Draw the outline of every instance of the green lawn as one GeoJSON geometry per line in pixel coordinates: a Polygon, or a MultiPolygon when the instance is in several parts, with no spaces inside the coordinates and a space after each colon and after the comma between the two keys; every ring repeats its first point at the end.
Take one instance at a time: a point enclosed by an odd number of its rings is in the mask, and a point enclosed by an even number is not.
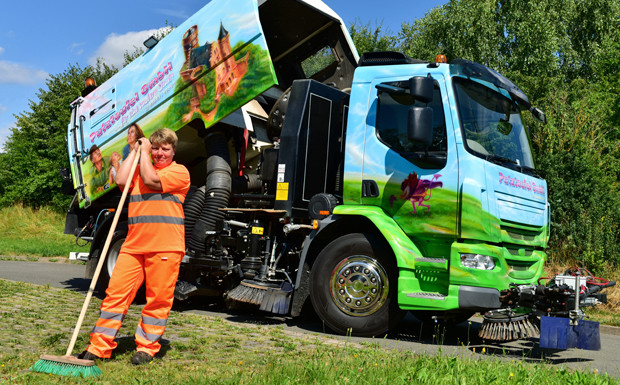
{"type": "MultiPolygon", "coordinates": [[[[332,339],[328,335],[295,333],[278,326],[231,323],[221,318],[171,311],[167,327],[162,356],[145,366],[133,367],[129,361],[135,348],[133,334],[140,315],[140,306],[132,305],[118,336],[119,345],[112,360],[96,363],[104,373],[95,379],[69,378],[32,372],[28,369],[44,354],[63,355],[83,301],[83,294],[66,290],[0,280],[0,356],[0,384],[77,384],[92,383],[115,384],[334,384],[537,384],[620,384],[618,380],[597,373],[573,371],[543,363],[534,364],[499,356],[482,359],[483,351],[472,352],[463,358],[444,354],[431,355],[385,349],[380,342],[361,344],[332,339]]],[[[80,352],[87,343],[89,332],[98,315],[99,299],[93,298],[75,349],[80,352]]]]}
{"type": "Polygon", "coordinates": [[[47,208],[36,210],[19,206],[15,206],[0,209],[0,256],[68,257],[70,251],[88,251],[88,247],[80,247],[76,245],[74,236],[64,234],[64,216],[47,208]]]}

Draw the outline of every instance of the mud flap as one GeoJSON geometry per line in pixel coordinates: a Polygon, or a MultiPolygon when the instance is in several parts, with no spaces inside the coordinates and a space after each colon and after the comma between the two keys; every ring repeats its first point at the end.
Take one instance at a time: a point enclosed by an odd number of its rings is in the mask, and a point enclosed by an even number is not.
{"type": "Polygon", "coordinates": [[[600,350],[601,346],[599,326],[598,322],[583,320],[579,320],[576,326],[570,325],[570,320],[566,318],[541,316],[540,348],[563,349],[577,348],[587,350],[600,350]]]}

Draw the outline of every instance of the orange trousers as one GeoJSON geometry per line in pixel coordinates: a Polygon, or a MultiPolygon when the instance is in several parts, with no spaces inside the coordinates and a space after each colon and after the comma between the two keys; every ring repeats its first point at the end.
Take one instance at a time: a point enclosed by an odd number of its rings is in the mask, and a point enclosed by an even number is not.
{"type": "Polygon", "coordinates": [[[138,290],[144,281],[146,288],[146,303],[142,311],[142,316],[136,330],[135,337],[137,351],[143,351],[153,356],[161,349],[159,341],[164,332],[169,313],[173,303],[175,286],[184,252],[148,253],[143,254],[127,253],[121,250],[106,292],[106,296],[101,305],[100,317],[91,333],[90,344],[86,350],[102,358],[110,358],[113,350],[117,345],[115,338],[121,327],[124,318],[138,290]]]}

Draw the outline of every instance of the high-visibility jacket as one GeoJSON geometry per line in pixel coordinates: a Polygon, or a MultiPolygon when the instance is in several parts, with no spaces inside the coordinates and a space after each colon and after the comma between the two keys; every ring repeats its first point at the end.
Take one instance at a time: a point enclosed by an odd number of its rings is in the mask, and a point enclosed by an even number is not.
{"type": "Polygon", "coordinates": [[[128,223],[128,234],[125,242],[122,247],[123,251],[130,253],[141,253],[185,251],[184,215],[182,205],[190,185],[190,178],[189,173],[185,167],[173,161],[171,164],[161,169],[155,169],[160,179],[162,191],[152,190],[145,185],[140,175],[138,166],[131,183],[130,189],[128,223]]]}

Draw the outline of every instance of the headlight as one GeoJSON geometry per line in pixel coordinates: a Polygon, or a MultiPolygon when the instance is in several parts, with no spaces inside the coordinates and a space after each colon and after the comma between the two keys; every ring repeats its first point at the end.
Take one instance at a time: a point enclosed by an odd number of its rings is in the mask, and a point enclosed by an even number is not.
{"type": "Polygon", "coordinates": [[[484,270],[493,270],[495,267],[495,263],[494,259],[490,256],[483,255],[477,254],[461,254],[461,262],[462,266],[469,268],[484,270]]]}

